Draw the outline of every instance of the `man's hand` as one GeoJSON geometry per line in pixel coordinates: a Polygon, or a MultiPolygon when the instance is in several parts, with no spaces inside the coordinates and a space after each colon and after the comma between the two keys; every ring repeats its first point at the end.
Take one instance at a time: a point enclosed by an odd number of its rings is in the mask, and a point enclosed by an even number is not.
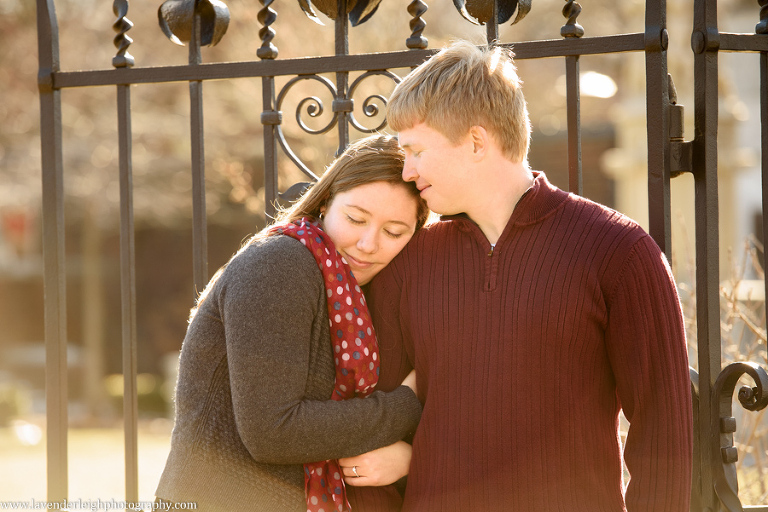
{"type": "Polygon", "coordinates": [[[339,459],[346,485],[359,486],[382,486],[391,484],[408,474],[412,451],[411,445],[403,441],[399,441],[391,445],[374,450],[370,452],[353,457],[339,459]]]}

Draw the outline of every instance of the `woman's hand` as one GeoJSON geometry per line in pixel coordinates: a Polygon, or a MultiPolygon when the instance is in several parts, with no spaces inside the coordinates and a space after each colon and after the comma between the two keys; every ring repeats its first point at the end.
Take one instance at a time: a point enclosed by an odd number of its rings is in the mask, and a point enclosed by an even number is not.
{"type": "Polygon", "coordinates": [[[412,451],[411,445],[403,441],[399,441],[393,444],[353,457],[338,459],[340,464],[346,484],[353,486],[382,486],[391,484],[408,474],[412,451]]]}
{"type": "Polygon", "coordinates": [[[416,374],[415,370],[411,370],[411,371],[406,377],[403,381],[401,385],[408,386],[418,395],[417,391],[416,380],[416,374]]]}

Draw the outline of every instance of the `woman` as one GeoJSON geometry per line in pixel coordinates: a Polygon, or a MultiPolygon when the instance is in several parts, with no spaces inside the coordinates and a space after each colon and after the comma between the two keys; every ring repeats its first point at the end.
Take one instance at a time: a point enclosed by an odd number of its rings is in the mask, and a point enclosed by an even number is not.
{"type": "MultiPolygon", "coordinates": [[[[158,499],[174,502],[196,502],[202,511],[327,511],[348,509],[342,471],[335,459],[352,456],[393,444],[414,431],[422,409],[411,384],[387,393],[374,391],[379,366],[375,337],[361,288],[395,256],[425,222],[429,211],[413,184],[401,181],[403,155],[394,137],[373,135],[350,146],[294,206],[281,214],[274,225],[253,236],[210,281],[191,314],[189,327],[182,347],[176,395],[176,418],[170,454],[156,493],[158,499]]],[[[393,495],[384,489],[367,488],[382,497],[358,502],[383,504],[393,495]]]]}

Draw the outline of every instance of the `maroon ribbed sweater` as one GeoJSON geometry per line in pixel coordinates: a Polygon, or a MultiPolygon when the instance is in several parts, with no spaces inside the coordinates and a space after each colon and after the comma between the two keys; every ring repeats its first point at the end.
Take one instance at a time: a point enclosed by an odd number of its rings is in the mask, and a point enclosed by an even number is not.
{"type": "Polygon", "coordinates": [[[413,365],[417,369],[419,398],[426,405],[414,441],[414,449],[403,511],[605,512],[688,512],[691,483],[692,433],[689,372],[681,308],[671,272],[658,246],[637,224],[617,212],[552,186],[542,173],[536,173],[534,187],[520,200],[493,251],[478,226],[463,215],[450,217],[422,231],[373,283],[369,295],[380,344],[382,363],[380,389],[394,389],[413,365]],[[621,407],[631,424],[624,455],[631,477],[624,495],[617,419],[621,407]]]}

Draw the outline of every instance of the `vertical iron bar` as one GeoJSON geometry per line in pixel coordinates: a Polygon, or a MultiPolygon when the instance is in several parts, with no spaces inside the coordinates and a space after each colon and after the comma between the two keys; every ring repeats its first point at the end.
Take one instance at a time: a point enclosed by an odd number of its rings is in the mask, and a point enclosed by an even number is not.
{"type": "Polygon", "coordinates": [[[580,110],[580,69],[579,56],[566,56],[567,124],[568,144],[569,191],[579,195],[583,193],[582,180],[582,168],[580,110]]]}
{"type": "Polygon", "coordinates": [[[719,501],[714,489],[714,465],[722,463],[718,442],[719,436],[718,408],[712,393],[715,381],[721,369],[720,315],[719,304],[719,246],[717,168],[718,100],[718,69],[717,8],[715,0],[695,0],[692,41],[692,48],[694,52],[694,74],[695,134],[693,142],[692,165],[695,180],[697,325],[700,403],[698,423],[701,460],[693,462],[700,467],[700,488],[703,507],[719,511],[719,501]]]}
{"type": "Polygon", "coordinates": [[[263,110],[262,117],[264,144],[264,162],[265,206],[266,223],[270,223],[276,213],[276,204],[278,189],[277,146],[275,115],[275,78],[271,77],[262,77],[262,92],[263,110]]]}
{"type": "MultiPolygon", "coordinates": [[[[205,166],[202,81],[190,81],[191,141],[192,184],[193,206],[193,276],[196,295],[202,292],[208,280],[207,229],[205,194],[205,166]]],[[[189,66],[195,66],[201,64],[201,23],[199,11],[195,8],[192,35],[189,48],[189,66]]]]}
{"type": "Polygon", "coordinates": [[[667,55],[668,37],[666,27],[666,0],[657,0],[646,4],[646,19],[645,42],[647,122],[648,168],[649,232],[671,262],[671,209],[670,186],[669,82],[667,67],[667,55]]]}
{"type": "Polygon", "coordinates": [[[493,0],[492,5],[492,15],[490,20],[486,24],[486,31],[487,43],[490,45],[497,43],[499,39],[498,30],[498,0],[493,0]]]}
{"type": "Polygon", "coordinates": [[[123,396],[123,404],[125,439],[125,469],[126,501],[130,503],[138,503],[138,446],[137,431],[138,425],[137,368],[136,307],[134,221],[132,169],[132,139],[130,93],[129,85],[118,85],[117,90],[119,153],[120,209],[120,244],[122,335],[122,354],[124,383],[123,396]]]}
{"type": "MultiPolygon", "coordinates": [[[[764,247],[768,244],[768,52],[760,52],[760,101],[761,123],[761,165],[762,187],[762,236],[764,247]]],[[[756,33],[760,34],[764,34],[768,33],[768,2],[764,1],[760,1],[761,7],[761,22],[756,25],[756,33]]],[[[763,250],[763,265],[764,269],[768,268],[768,260],[767,251],[763,250]]],[[[764,285],[766,293],[765,297],[768,297],[768,276],[764,276],[764,285]]],[[[766,313],[766,318],[768,318],[768,299],[765,303],[766,313]]]]}
{"type": "MultiPolygon", "coordinates": [[[[565,56],[566,68],[567,124],[568,150],[569,191],[579,195],[583,194],[582,185],[581,134],[580,117],[580,67],[579,56],[565,56]]],[[[567,0],[561,12],[566,19],[566,24],[560,28],[560,35],[569,40],[574,40],[582,37],[584,33],[583,27],[577,23],[577,19],[581,11],[581,5],[573,0],[567,0]]]]}
{"type": "MultiPolygon", "coordinates": [[[[276,213],[275,201],[277,200],[278,188],[278,174],[276,157],[277,151],[276,127],[280,122],[280,113],[275,111],[275,80],[273,76],[264,76],[262,80],[262,98],[263,110],[261,116],[261,120],[263,127],[264,149],[265,215],[268,224],[276,213]]],[[[259,32],[263,44],[257,51],[257,55],[260,59],[273,60],[278,57],[278,50],[272,42],[276,32],[271,27],[278,14],[270,7],[274,0],[260,0],[263,6],[258,15],[258,19],[263,25],[259,32]]]]}
{"type": "Polygon", "coordinates": [[[62,125],[60,90],[53,88],[53,74],[60,70],[58,28],[53,0],[37,0],[37,12],[41,138],[44,276],[45,290],[45,342],[46,364],[45,368],[46,406],[46,432],[47,498],[50,503],[68,499],[68,448],[67,437],[68,423],[67,400],[68,393],[67,366],[66,277],[64,242],[65,233],[64,212],[62,125]]]}
{"type": "MultiPolygon", "coordinates": [[[[339,156],[349,144],[349,129],[347,107],[341,105],[347,105],[348,85],[349,72],[336,72],[337,90],[337,96],[334,110],[336,115],[338,115],[338,125],[339,143],[336,156],[339,156]]],[[[347,0],[339,0],[337,15],[335,22],[335,52],[336,56],[347,56],[349,51],[348,38],[348,29],[347,0]]]]}
{"type": "MultiPolygon", "coordinates": [[[[130,93],[130,84],[118,84],[117,90],[120,202],[120,251],[123,390],[125,490],[126,503],[138,503],[138,432],[137,359],[136,322],[135,259],[133,196],[132,169],[132,139],[130,93]]],[[[111,60],[115,68],[131,68],[134,64],[134,58],[128,51],[132,39],[125,34],[134,24],[126,17],[129,5],[128,0],[113,0],[113,11],[118,17],[112,27],[118,33],[113,41],[119,53],[111,60]]]]}

